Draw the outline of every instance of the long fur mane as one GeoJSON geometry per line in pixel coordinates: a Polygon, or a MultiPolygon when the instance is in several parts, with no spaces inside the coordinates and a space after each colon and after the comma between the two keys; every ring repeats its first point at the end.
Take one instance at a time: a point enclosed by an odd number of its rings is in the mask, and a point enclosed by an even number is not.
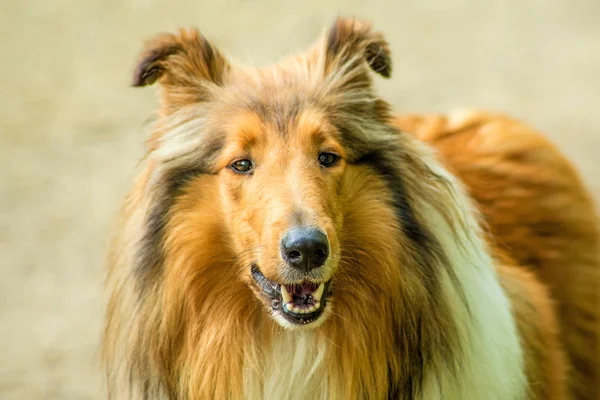
{"type": "Polygon", "coordinates": [[[387,103],[375,95],[369,74],[391,75],[391,63],[387,43],[365,23],[341,18],[308,53],[259,70],[231,66],[211,43],[192,30],[163,36],[149,42],[136,71],[134,85],[143,87],[157,80],[161,85],[161,104],[140,173],[125,202],[108,259],[107,312],[103,351],[110,398],[225,399],[229,398],[408,399],[526,399],[528,390],[525,355],[511,305],[496,273],[497,262],[481,228],[480,216],[458,180],[439,162],[431,147],[397,129],[387,103]],[[223,203],[216,161],[226,139],[216,133],[223,121],[247,109],[280,125],[307,107],[321,110],[339,131],[349,160],[337,204],[343,215],[339,268],[332,280],[336,293],[327,321],[312,330],[291,331],[277,324],[254,295],[243,275],[257,248],[239,252],[233,248],[228,207],[223,203]]]}

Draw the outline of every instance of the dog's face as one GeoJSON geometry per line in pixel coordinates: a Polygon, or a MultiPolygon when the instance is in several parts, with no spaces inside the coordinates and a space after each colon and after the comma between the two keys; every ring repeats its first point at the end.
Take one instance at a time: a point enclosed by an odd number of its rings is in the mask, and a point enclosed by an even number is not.
{"type": "MultiPolygon", "coordinates": [[[[339,19],[323,41],[305,56],[268,68],[257,70],[232,68],[214,47],[196,33],[181,32],[179,36],[171,35],[161,37],[151,44],[136,72],[135,85],[144,86],[159,78],[162,85],[162,114],[165,120],[182,119],[180,110],[201,109],[202,131],[197,133],[203,154],[198,156],[205,172],[214,175],[218,187],[219,201],[232,252],[245,260],[238,274],[281,325],[288,328],[315,327],[325,321],[332,308],[327,306],[335,300],[335,286],[331,284],[340,263],[345,210],[343,204],[347,168],[364,152],[365,132],[361,132],[361,121],[373,121],[383,118],[387,108],[371,96],[369,68],[389,77],[390,63],[386,42],[366,24],[339,19]]],[[[185,153],[183,164],[198,164],[190,150],[185,153]]],[[[156,142],[166,146],[167,139],[159,138],[156,142]]],[[[167,131],[165,137],[177,135],[167,131]]]]}
{"type": "MultiPolygon", "coordinates": [[[[340,253],[339,232],[342,227],[342,212],[339,199],[344,177],[346,155],[336,128],[329,123],[323,111],[312,107],[298,110],[280,125],[268,116],[254,110],[245,110],[236,115],[226,127],[226,142],[218,162],[221,201],[237,252],[251,252],[253,260],[244,272],[250,274],[259,298],[266,303],[278,320],[287,325],[306,324],[319,320],[327,308],[327,298],[330,294],[329,282],[336,271],[340,253]]],[[[277,105],[264,105],[277,113],[277,105]]]]}

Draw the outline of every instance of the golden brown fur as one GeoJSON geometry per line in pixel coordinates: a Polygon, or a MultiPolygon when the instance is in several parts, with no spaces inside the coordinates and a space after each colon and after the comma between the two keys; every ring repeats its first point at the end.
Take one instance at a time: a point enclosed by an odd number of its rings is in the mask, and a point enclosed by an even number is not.
{"type": "MultiPolygon", "coordinates": [[[[514,292],[516,305],[521,296],[516,288],[527,288],[532,294],[529,298],[539,303],[536,314],[516,307],[517,317],[522,331],[528,330],[535,336],[535,329],[551,334],[559,328],[554,326],[553,309],[557,310],[561,336],[560,343],[552,343],[554,339],[531,339],[528,347],[537,347],[541,356],[553,357],[555,360],[539,361],[540,365],[552,365],[552,373],[534,380],[541,381],[558,379],[560,373],[569,369],[569,386],[577,399],[597,399],[600,393],[600,235],[594,203],[573,167],[553,144],[539,133],[524,124],[502,115],[472,110],[443,115],[405,115],[398,117],[397,123],[400,128],[433,145],[448,168],[462,179],[486,220],[491,244],[497,251],[510,254],[516,264],[527,269],[530,273],[512,268],[501,268],[501,278],[509,281],[503,285],[510,294],[514,292]],[[563,347],[568,356],[570,368],[557,361],[563,347]]],[[[550,398],[551,393],[559,393],[548,383],[538,385],[541,390],[548,390],[538,398],[550,398]]],[[[526,301],[524,307],[530,307],[526,301]]]]}
{"type": "MultiPolygon", "coordinates": [[[[552,296],[575,312],[597,314],[589,288],[597,282],[597,225],[579,227],[581,216],[592,222],[594,212],[575,174],[558,169],[555,175],[562,183],[552,187],[563,200],[562,217],[551,214],[539,185],[552,186],[541,174],[532,176],[526,190],[539,219],[532,224],[518,213],[525,207],[501,191],[490,193],[473,162],[474,174],[463,161],[485,160],[482,146],[444,145],[446,120],[430,129],[430,119],[407,117],[394,120],[385,101],[375,95],[369,74],[391,75],[388,43],[366,23],[341,18],[317,44],[305,54],[264,69],[235,67],[195,30],[160,36],[148,43],[134,75],[135,87],[160,82],[161,103],[138,179],[126,200],[108,261],[108,302],[103,352],[111,398],[227,399],[312,397],[334,399],[369,398],[429,399],[532,398],[565,398],[565,363],[557,333],[552,296]],[[267,279],[284,284],[306,278],[331,282],[330,301],[319,320],[306,328],[285,323],[252,277],[250,266],[257,265],[267,279]],[[326,264],[302,278],[281,263],[279,241],[285,231],[298,224],[317,227],[327,234],[331,251],[326,264]],[[487,248],[474,210],[458,182],[440,166],[426,145],[397,129],[397,125],[434,145],[449,168],[463,179],[491,229],[487,248]],[[563,284],[556,274],[556,264],[572,269],[572,284],[548,291],[535,274],[539,270],[544,283],[563,284]],[[251,176],[232,172],[231,164],[250,157],[257,167],[251,176]],[[339,163],[323,170],[315,161],[323,151],[340,155],[339,163]],[[562,232],[534,231],[536,225],[556,222],[562,232]],[[566,242],[567,234],[579,234],[577,243],[566,242]]],[[[597,345],[584,314],[561,326],[573,362],[592,367],[576,344],[597,345]]],[[[496,184],[513,188],[522,171],[541,167],[525,156],[516,160],[522,167],[504,169],[496,184]]],[[[518,137],[520,133],[499,127],[497,136],[518,137]]],[[[536,134],[529,144],[546,148],[536,134]]],[[[576,386],[581,393],[589,387],[588,381],[576,386]]],[[[551,147],[552,160],[563,160],[551,147]]]]}

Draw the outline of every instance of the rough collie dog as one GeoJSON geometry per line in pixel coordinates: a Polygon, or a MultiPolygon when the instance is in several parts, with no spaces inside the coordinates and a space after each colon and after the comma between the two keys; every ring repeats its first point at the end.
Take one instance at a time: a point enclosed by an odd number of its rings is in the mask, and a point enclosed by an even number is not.
{"type": "Polygon", "coordinates": [[[595,394],[598,317],[598,227],[591,200],[568,162],[538,134],[503,117],[477,114],[444,117],[394,116],[372,87],[371,74],[391,75],[390,51],[383,37],[364,22],[339,18],[318,42],[304,54],[261,69],[234,66],[196,30],[161,35],[147,44],[135,71],[133,86],[160,85],[160,105],[139,176],[125,203],[109,257],[107,314],[103,349],[110,398],[227,399],[563,399],[572,395],[591,400],[595,394]]]}

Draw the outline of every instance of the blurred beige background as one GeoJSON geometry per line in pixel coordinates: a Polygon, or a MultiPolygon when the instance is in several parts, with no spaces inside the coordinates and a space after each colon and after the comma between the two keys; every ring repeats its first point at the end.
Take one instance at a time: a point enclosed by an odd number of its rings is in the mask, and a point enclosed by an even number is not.
{"type": "Polygon", "coordinates": [[[377,80],[382,91],[400,111],[441,111],[464,106],[475,106],[508,112],[545,131],[576,163],[596,195],[600,197],[600,136],[600,2],[596,0],[483,1],[449,0],[427,1],[349,1],[233,0],[223,1],[95,0],[4,0],[0,9],[0,399],[105,399],[97,352],[102,319],[101,302],[102,264],[109,224],[132,178],[133,168],[142,152],[142,125],[155,105],[153,89],[128,88],[133,63],[145,37],[181,26],[197,26],[226,52],[240,60],[264,64],[309,45],[337,13],[373,18],[375,26],[386,33],[394,53],[394,75],[390,81],[377,80]]]}

